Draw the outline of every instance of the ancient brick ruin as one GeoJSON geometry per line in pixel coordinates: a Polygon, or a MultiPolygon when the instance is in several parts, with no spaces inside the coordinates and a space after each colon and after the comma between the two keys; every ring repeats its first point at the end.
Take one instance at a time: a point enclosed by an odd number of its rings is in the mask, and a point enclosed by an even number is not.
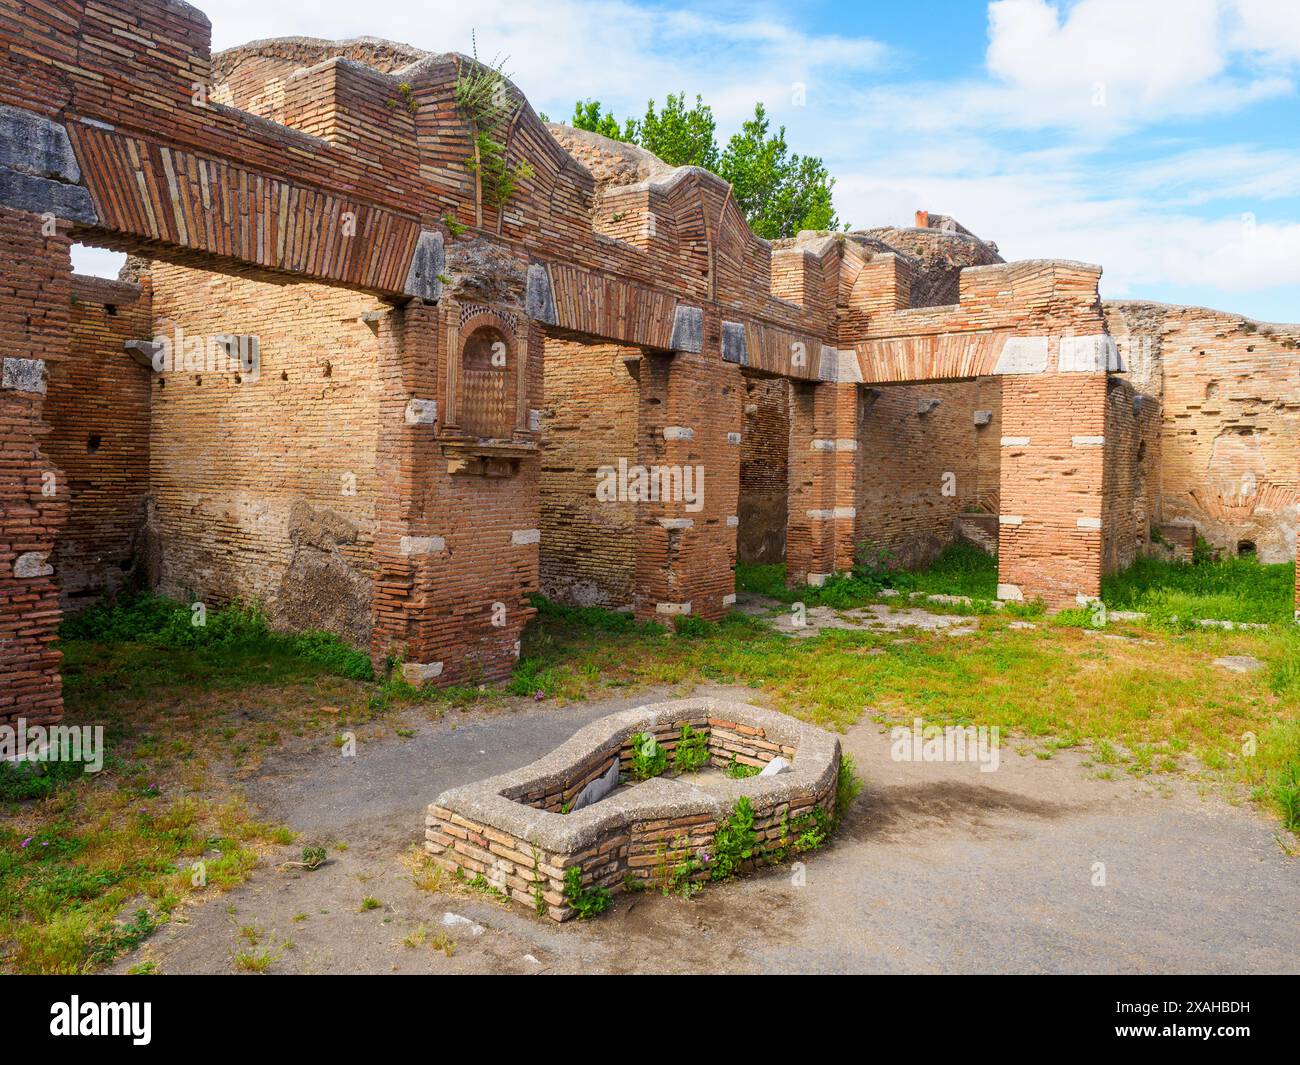
{"type": "Polygon", "coordinates": [[[825,731],[779,713],[736,702],[695,698],[652,704],[611,714],[585,727],[555,750],[521,769],[445,791],[426,810],[425,849],[435,865],[467,879],[480,877],[496,890],[559,922],[575,917],[572,898],[565,892],[565,874],[576,867],[580,885],[616,893],[652,886],[662,890],[708,879],[719,828],[742,797],[750,801],[756,844],[739,869],[746,872],[794,852],[794,841],[820,818],[829,827],[835,810],[841,751],[838,739],[825,731]],[[658,775],[631,786],[634,745],[649,742],[662,750],[670,765],[685,726],[695,733],[714,772],[658,775]],[[763,770],[779,758],[784,770],[746,779],[730,779],[721,773],[734,763],[763,770]]]}
{"type": "Polygon", "coordinates": [[[787,562],[790,581],[817,583],[852,566],[856,544],[870,540],[917,564],[962,532],[998,550],[999,595],[1066,606],[1098,595],[1102,573],[1131,562],[1157,526],[1272,559],[1294,553],[1297,327],[1267,327],[1210,311],[1100,301],[1100,267],[1062,260],[1004,263],[995,248],[944,217],[919,215],[916,226],[767,242],[752,235],[725,182],[697,168],[671,168],[640,149],[544,122],[514,93],[502,147],[518,183],[505,198],[490,194],[456,86],[473,61],[379,41],[271,40],[211,56],[207,17],[177,0],[58,0],[0,6],[0,679],[0,720],[52,721],[62,712],[56,631],[61,614],[137,586],[213,603],[256,599],[278,626],[328,628],[420,681],[499,679],[512,668],[534,592],[656,616],[721,617],[733,603],[736,556],[787,562]],[[131,253],[120,282],[72,276],[74,242],[131,253]]]}

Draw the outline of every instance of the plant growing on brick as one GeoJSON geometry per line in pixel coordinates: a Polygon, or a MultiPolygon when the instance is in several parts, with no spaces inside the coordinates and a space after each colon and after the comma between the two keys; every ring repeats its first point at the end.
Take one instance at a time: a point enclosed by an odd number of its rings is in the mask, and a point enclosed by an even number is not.
{"type": "Polygon", "coordinates": [[[532,847],[533,865],[533,880],[531,891],[535,912],[540,916],[546,916],[547,906],[544,896],[543,879],[540,869],[540,854],[536,847],[532,847]]]}
{"type": "Polygon", "coordinates": [[[664,897],[675,894],[683,898],[689,898],[701,890],[703,886],[693,878],[705,866],[691,851],[685,834],[674,839],[672,849],[662,843],[657,849],[654,879],[664,897]]]}
{"type": "Polygon", "coordinates": [[[579,919],[586,919],[597,915],[605,910],[612,902],[612,894],[607,888],[597,885],[587,887],[582,884],[582,867],[574,864],[565,871],[563,895],[579,919]]]}
{"type": "Polygon", "coordinates": [[[637,733],[631,739],[632,757],[629,768],[634,779],[643,781],[659,775],[666,771],[668,763],[668,756],[666,751],[655,739],[652,733],[637,733]]]}
{"type": "Polygon", "coordinates": [[[714,850],[710,867],[710,879],[717,881],[729,879],[735,876],[742,866],[753,858],[758,839],[754,827],[754,812],[748,796],[740,796],[730,814],[719,822],[715,835],[714,850]]]}
{"type": "Polygon", "coordinates": [[[827,840],[833,829],[831,817],[820,807],[815,807],[810,811],[801,815],[790,824],[790,828],[797,834],[792,844],[794,850],[799,853],[805,853],[820,848],[827,840]]]}
{"type": "Polygon", "coordinates": [[[846,811],[863,788],[863,782],[856,774],[855,758],[850,754],[843,753],[838,770],[832,830],[838,826],[846,811]]]}
{"type": "MultiPolygon", "coordinates": [[[[513,165],[508,164],[506,140],[520,103],[510,89],[507,76],[502,69],[503,59],[490,65],[479,62],[475,46],[472,66],[462,65],[454,87],[456,105],[470,126],[473,154],[465,160],[467,168],[476,176],[476,224],[482,226],[482,207],[484,203],[499,209],[512,198],[518,182],[533,177],[533,169],[524,159],[513,165]]],[[[502,224],[498,216],[498,232],[502,224]]]]}
{"type": "Polygon", "coordinates": [[[680,773],[692,773],[697,772],[709,763],[708,736],[704,731],[692,729],[689,724],[683,724],[678,743],[674,752],[674,768],[680,773]]]}
{"type": "Polygon", "coordinates": [[[755,776],[761,771],[760,767],[747,764],[738,761],[735,755],[733,754],[730,762],[723,772],[730,778],[735,779],[744,779],[755,776]]]}

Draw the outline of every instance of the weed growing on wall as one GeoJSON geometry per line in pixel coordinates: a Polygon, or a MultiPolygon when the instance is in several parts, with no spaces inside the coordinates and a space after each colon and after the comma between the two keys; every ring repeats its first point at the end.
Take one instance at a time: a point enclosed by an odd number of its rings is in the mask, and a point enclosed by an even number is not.
{"type": "Polygon", "coordinates": [[[521,104],[511,90],[500,60],[490,65],[479,62],[475,44],[473,64],[462,64],[454,89],[456,105],[470,126],[474,153],[466,160],[466,167],[476,176],[477,224],[482,226],[482,207],[484,203],[499,209],[513,197],[518,183],[534,176],[529,162],[522,160],[512,165],[507,160],[507,142],[513,120],[521,104]]]}
{"type": "Polygon", "coordinates": [[[687,724],[683,724],[680,736],[674,754],[674,769],[680,773],[694,773],[703,768],[709,762],[708,737],[705,732],[693,729],[687,724]]]}
{"type": "Polygon", "coordinates": [[[710,879],[716,881],[729,879],[735,876],[744,863],[753,859],[758,840],[754,827],[754,812],[748,796],[741,796],[729,815],[720,821],[715,834],[714,851],[710,868],[710,879]]]}
{"type": "Polygon", "coordinates": [[[736,779],[744,779],[755,776],[761,772],[761,768],[744,763],[739,762],[733,753],[730,763],[724,771],[729,778],[736,779]]]}
{"type": "Polygon", "coordinates": [[[563,895],[579,919],[586,919],[597,915],[605,910],[612,902],[612,894],[606,887],[595,885],[587,887],[582,884],[582,867],[575,865],[565,871],[563,895]]]}
{"type": "Polygon", "coordinates": [[[850,806],[864,786],[862,780],[857,776],[854,756],[845,752],[842,756],[838,770],[833,827],[837,827],[850,806]]]}
{"type": "Polygon", "coordinates": [[[630,772],[635,779],[643,781],[659,775],[666,771],[668,763],[667,751],[657,743],[653,735],[649,733],[638,733],[631,738],[632,756],[630,764],[630,772]]]}

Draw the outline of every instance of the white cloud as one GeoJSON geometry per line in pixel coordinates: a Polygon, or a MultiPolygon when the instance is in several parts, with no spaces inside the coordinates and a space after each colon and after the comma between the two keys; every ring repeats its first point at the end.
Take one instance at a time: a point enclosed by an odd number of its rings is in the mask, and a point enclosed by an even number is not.
{"type": "Polygon", "coordinates": [[[269,5],[260,0],[229,0],[212,10],[214,51],[268,36],[300,35],[333,38],[365,35],[390,38],[432,51],[470,51],[473,31],[481,58],[508,57],[506,67],[535,108],[567,120],[577,99],[597,98],[621,115],[643,112],[648,99],[681,90],[706,96],[723,126],[732,126],[751,113],[755,99],[789,99],[792,84],[826,80],[826,71],[843,80],[880,67],[888,49],[871,38],[803,32],[790,21],[718,6],[705,13],[674,7],[647,8],[625,0],[551,0],[543,4],[521,4],[507,0],[480,0],[473,4],[441,2],[425,6],[428,17],[412,19],[412,4],[395,0],[327,0],[318,4],[297,0],[269,5]]]}
{"type": "Polygon", "coordinates": [[[844,210],[865,225],[902,223],[916,207],[951,213],[976,232],[997,241],[1005,258],[1065,258],[1103,265],[1103,296],[1114,298],[1181,290],[1208,293],[1221,309],[1250,311],[1255,294],[1288,286],[1300,292],[1300,224],[1282,218],[1222,211],[1207,217],[1152,198],[1138,183],[1126,182],[1104,168],[1097,170],[1062,159],[1050,167],[1047,155],[995,157],[966,174],[944,173],[925,165],[920,152],[908,160],[882,160],[879,168],[844,178],[839,189],[844,210]],[[1098,175],[1107,195],[1098,195],[1098,175]]]}
{"type": "Polygon", "coordinates": [[[126,259],[126,254],[105,249],[75,243],[71,250],[72,271],[83,275],[107,278],[116,280],[119,272],[126,259]]]}
{"type": "Polygon", "coordinates": [[[1061,130],[1103,139],[1174,118],[1193,118],[1227,114],[1259,101],[1294,93],[1294,60],[1300,59],[1300,23],[1293,0],[991,0],[985,77],[917,85],[886,85],[861,94],[859,101],[863,122],[932,133],[947,130],[1061,130]]]}
{"type": "Polygon", "coordinates": [[[1235,0],[1230,5],[1229,17],[1234,23],[1230,42],[1236,48],[1257,53],[1277,63],[1300,62],[1300,13],[1294,0],[1235,0]]]}

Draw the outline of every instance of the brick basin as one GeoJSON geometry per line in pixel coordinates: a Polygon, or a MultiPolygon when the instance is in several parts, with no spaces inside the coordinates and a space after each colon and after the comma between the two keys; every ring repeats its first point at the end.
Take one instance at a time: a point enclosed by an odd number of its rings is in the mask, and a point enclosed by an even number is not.
{"type": "Polygon", "coordinates": [[[614,893],[653,883],[688,856],[700,863],[688,879],[707,880],[715,832],[743,795],[752,803],[757,844],[753,867],[785,848],[790,824],[818,809],[833,815],[842,748],[836,736],[785,715],[742,703],[699,698],[669,701],[626,710],[591,723],[546,756],[517,770],[443,792],[428,808],[425,847],[440,867],[472,877],[480,875],[503,894],[531,906],[542,900],[546,915],[561,922],[575,915],[563,893],[565,871],[579,865],[583,886],[602,886],[614,893]],[[717,781],[707,791],[690,783],[690,777],[655,777],[568,815],[561,812],[588,783],[607,772],[616,759],[624,766],[632,759],[631,737],[648,732],[671,754],[684,724],[707,734],[711,765],[723,769],[733,760],[760,767],[779,755],[792,762],[792,769],[774,776],[717,781]]]}

